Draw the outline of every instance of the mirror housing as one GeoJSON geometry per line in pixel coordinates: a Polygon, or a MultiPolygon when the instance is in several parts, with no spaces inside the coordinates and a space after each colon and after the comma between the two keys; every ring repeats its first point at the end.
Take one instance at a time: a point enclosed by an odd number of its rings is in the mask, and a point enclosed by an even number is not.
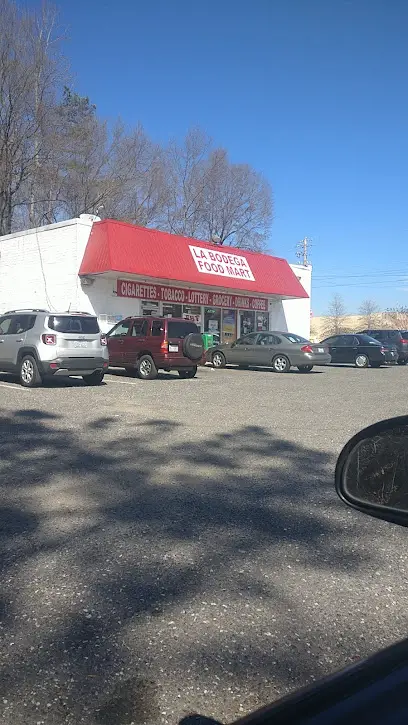
{"type": "Polygon", "coordinates": [[[362,430],[349,441],[343,449],[337,462],[335,474],[335,487],[340,498],[348,505],[366,514],[404,526],[408,526],[408,416],[402,416],[381,421],[362,430]]]}

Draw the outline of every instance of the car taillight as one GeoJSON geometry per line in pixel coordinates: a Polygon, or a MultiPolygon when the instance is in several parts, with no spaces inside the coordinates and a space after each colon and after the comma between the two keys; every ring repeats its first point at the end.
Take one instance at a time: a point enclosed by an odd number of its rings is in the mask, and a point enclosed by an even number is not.
{"type": "Polygon", "coordinates": [[[301,349],[302,352],[309,353],[313,353],[313,348],[309,345],[304,345],[301,349]]]}
{"type": "Polygon", "coordinates": [[[100,340],[100,342],[102,346],[106,346],[107,344],[107,339],[106,335],[101,335],[100,340]]]}
{"type": "Polygon", "coordinates": [[[167,352],[169,348],[169,344],[167,340],[163,340],[160,346],[160,349],[167,352]]]}
{"type": "Polygon", "coordinates": [[[401,343],[408,344],[408,339],[402,338],[401,341],[401,343]]]}
{"type": "Polygon", "coordinates": [[[46,334],[42,334],[42,342],[47,345],[56,345],[57,339],[55,334],[54,334],[44,333],[46,334]]]}

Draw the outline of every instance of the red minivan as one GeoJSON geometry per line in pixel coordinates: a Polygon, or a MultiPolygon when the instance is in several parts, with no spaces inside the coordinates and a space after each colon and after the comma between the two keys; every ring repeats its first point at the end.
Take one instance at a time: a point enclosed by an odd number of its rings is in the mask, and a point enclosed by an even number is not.
{"type": "Polygon", "coordinates": [[[129,317],[120,321],[107,335],[110,367],[124,367],[128,372],[135,373],[142,379],[149,380],[156,378],[159,369],[167,371],[177,370],[181,378],[191,378],[195,376],[197,371],[197,364],[202,358],[204,350],[202,337],[196,324],[187,320],[179,318],[149,317],[129,317]]]}

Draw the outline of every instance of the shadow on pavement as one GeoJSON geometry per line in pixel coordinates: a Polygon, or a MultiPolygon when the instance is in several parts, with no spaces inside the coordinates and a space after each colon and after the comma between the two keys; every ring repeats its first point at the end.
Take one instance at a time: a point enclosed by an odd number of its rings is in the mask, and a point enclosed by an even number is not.
{"type": "Polygon", "coordinates": [[[1,696],[5,701],[4,722],[78,723],[119,725],[160,721],[159,697],[168,690],[181,705],[172,722],[195,706],[194,693],[184,686],[184,669],[222,688],[228,702],[226,682],[253,694],[245,703],[248,708],[263,704],[259,697],[274,698],[274,691],[256,684],[273,678],[284,688],[292,688],[328,672],[317,644],[314,656],[306,611],[297,611],[283,584],[280,560],[284,548],[286,567],[305,570],[356,572],[366,563],[358,550],[359,522],[348,529],[349,543],[344,541],[342,519],[332,485],[333,460],[326,454],[272,436],[261,426],[248,426],[223,434],[211,434],[199,441],[169,437],[181,426],[163,417],[129,428],[123,437],[111,416],[97,418],[84,430],[65,427],[63,418],[38,410],[19,410],[13,415],[0,417],[0,489],[3,503],[0,515],[1,572],[4,649],[0,661],[1,696]],[[265,618],[263,637],[252,639],[250,615],[265,618]],[[275,613],[285,620],[287,630],[273,631],[275,613]],[[300,646],[293,648],[293,626],[300,646]]]}

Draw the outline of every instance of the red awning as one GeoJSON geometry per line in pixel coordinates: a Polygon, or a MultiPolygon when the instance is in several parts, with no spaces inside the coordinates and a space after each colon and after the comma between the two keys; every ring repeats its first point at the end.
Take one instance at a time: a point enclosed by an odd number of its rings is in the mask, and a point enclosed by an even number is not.
{"type": "Polygon", "coordinates": [[[296,298],[307,298],[308,295],[292,270],[286,260],[268,255],[213,244],[112,220],[104,220],[93,224],[79,272],[80,275],[90,275],[114,272],[124,275],[136,275],[140,277],[180,282],[188,284],[232,289],[250,293],[296,298]]]}

